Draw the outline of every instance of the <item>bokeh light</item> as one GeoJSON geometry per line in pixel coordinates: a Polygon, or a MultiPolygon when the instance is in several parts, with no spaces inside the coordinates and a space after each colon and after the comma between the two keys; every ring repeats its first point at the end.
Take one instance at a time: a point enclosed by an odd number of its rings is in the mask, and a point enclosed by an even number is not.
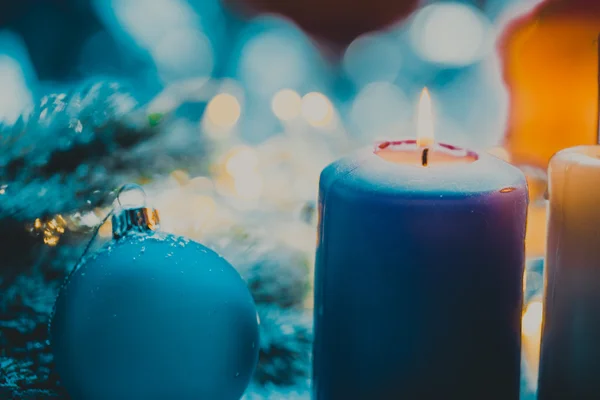
{"type": "Polygon", "coordinates": [[[355,85],[361,87],[369,83],[379,81],[392,82],[397,76],[401,67],[403,57],[400,44],[397,40],[381,34],[368,34],[359,37],[352,42],[346,50],[343,60],[343,67],[345,72],[355,85]]]}
{"type": "Polygon", "coordinates": [[[334,119],[334,111],[333,106],[329,99],[324,94],[317,92],[312,92],[305,95],[302,99],[302,114],[303,116],[309,124],[315,127],[325,127],[331,124],[334,119]]]}
{"type": "Polygon", "coordinates": [[[431,62],[452,66],[462,66],[469,65],[481,59],[492,50],[494,37],[489,19],[473,6],[459,3],[441,3],[428,6],[420,10],[416,15],[410,29],[411,42],[416,52],[424,59],[431,62]]]}
{"type": "Polygon", "coordinates": [[[524,367],[523,371],[529,391],[535,392],[537,388],[538,377],[540,356],[540,349],[543,318],[543,302],[538,298],[528,303],[522,317],[522,344],[524,367]]]}
{"type": "Polygon", "coordinates": [[[245,200],[257,200],[261,196],[263,189],[263,181],[262,177],[258,172],[254,171],[250,171],[242,175],[239,175],[234,178],[234,185],[236,193],[240,199],[245,200]]]}
{"type": "Polygon", "coordinates": [[[217,182],[217,188],[224,196],[233,197],[244,202],[256,200],[260,198],[263,192],[264,181],[259,169],[259,159],[257,151],[253,148],[248,146],[239,146],[232,149],[224,156],[222,166],[222,172],[220,177],[217,182]]]}
{"type": "Polygon", "coordinates": [[[522,326],[523,334],[527,336],[533,336],[537,334],[541,331],[541,327],[543,318],[543,303],[538,300],[529,303],[523,315],[522,322],[522,326]]]}
{"type": "Polygon", "coordinates": [[[302,98],[296,91],[289,89],[285,89],[276,93],[272,101],[271,105],[273,113],[282,121],[289,121],[298,117],[302,111],[302,98]]]}
{"type": "Polygon", "coordinates": [[[35,79],[27,52],[21,39],[9,32],[4,32],[0,34],[0,124],[12,124],[16,122],[18,118],[22,116],[26,119],[27,113],[33,109],[33,99],[31,90],[35,79]]]}
{"type": "Polygon", "coordinates": [[[250,171],[255,170],[258,166],[258,156],[255,150],[249,147],[243,146],[233,149],[230,153],[225,164],[225,169],[229,175],[234,177],[243,175],[250,171]]]}
{"type": "Polygon", "coordinates": [[[239,120],[241,113],[241,107],[240,103],[235,96],[227,93],[221,93],[214,97],[208,104],[206,110],[206,115],[212,124],[220,128],[229,128],[234,126],[239,120]]]}
{"type": "Polygon", "coordinates": [[[107,8],[113,10],[116,18],[124,30],[130,34],[140,45],[146,48],[150,48],[159,42],[169,28],[179,28],[191,26],[195,24],[195,12],[186,1],[180,0],[154,0],[151,3],[143,0],[110,0],[107,8]]]}
{"type": "Polygon", "coordinates": [[[214,57],[212,45],[200,25],[200,17],[186,0],[154,0],[150,2],[142,0],[113,0],[106,2],[97,0],[94,4],[104,22],[120,41],[129,43],[131,50],[139,52],[142,48],[151,57],[157,68],[160,76],[164,82],[168,82],[198,76],[210,76],[214,68],[214,57]]]}
{"type": "Polygon", "coordinates": [[[214,190],[214,185],[213,181],[209,178],[204,176],[193,177],[189,182],[188,185],[190,189],[196,192],[203,193],[212,193],[214,190]]]}
{"type": "Polygon", "coordinates": [[[2,88],[0,91],[0,123],[13,124],[26,110],[31,108],[33,103],[32,97],[26,83],[19,63],[11,57],[0,55],[0,87],[2,88]]]}
{"type": "Polygon", "coordinates": [[[162,79],[167,82],[194,77],[199,77],[210,76],[214,67],[213,52],[212,46],[207,36],[197,29],[187,27],[168,31],[150,50],[155,61],[162,79]]]}

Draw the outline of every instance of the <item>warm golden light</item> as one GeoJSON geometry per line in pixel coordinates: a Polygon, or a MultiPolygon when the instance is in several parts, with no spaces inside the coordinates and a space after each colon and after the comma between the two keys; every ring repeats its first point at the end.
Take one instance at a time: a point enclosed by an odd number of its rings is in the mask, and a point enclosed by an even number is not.
{"type": "Polygon", "coordinates": [[[243,176],[257,168],[259,163],[259,159],[257,153],[252,147],[241,146],[231,151],[225,163],[225,169],[228,174],[233,177],[243,176]]]}
{"type": "Polygon", "coordinates": [[[207,105],[206,114],[209,120],[216,126],[220,128],[231,128],[238,122],[241,112],[241,107],[239,102],[235,96],[225,93],[221,93],[213,98],[207,105]]]}
{"type": "Polygon", "coordinates": [[[190,180],[189,174],[186,171],[182,170],[176,170],[172,172],[171,171],[170,177],[174,180],[180,185],[186,185],[190,180]]]}
{"type": "Polygon", "coordinates": [[[431,97],[427,88],[424,88],[421,94],[418,107],[417,124],[417,145],[420,147],[426,147],[432,145],[434,142],[434,135],[433,114],[431,97]]]}
{"type": "Polygon", "coordinates": [[[261,196],[264,186],[262,177],[257,171],[251,171],[241,176],[236,176],[234,179],[234,185],[235,191],[238,197],[243,200],[257,200],[261,196]]]}
{"type": "Polygon", "coordinates": [[[288,121],[295,119],[301,114],[302,108],[302,98],[295,90],[285,89],[278,92],[274,97],[271,105],[273,113],[281,120],[288,121]]]}
{"type": "Polygon", "coordinates": [[[301,112],[303,116],[309,124],[315,127],[324,127],[329,125],[333,121],[334,115],[333,105],[327,97],[321,93],[316,92],[312,92],[305,95],[302,99],[301,112]]]}
{"type": "Polygon", "coordinates": [[[527,306],[526,310],[523,315],[522,320],[522,325],[523,335],[530,336],[539,335],[541,328],[543,317],[543,305],[541,301],[533,301],[527,306]]]}
{"type": "Polygon", "coordinates": [[[98,232],[99,232],[99,236],[106,238],[112,237],[112,224],[110,219],[108,219],[105,223],[101,225],[98,232]]]}
{"type": "Polygon", "coordinates": [[[525,361],[524,370],[530,390],[536,391],[538,377],[540,350],[540,346],[543,317],[543,303],[539,300],[532,300],[527,306],[525,311],[522,316],[522,340],[524,360],[525,361]]]}
{"type": "Polygon", "coordinates": [[[227,194],[233,193],[237,198],[244,200],[256,200],[261,197],[263,190],[263,178],[259,171],[259,158],[255,149],[245,146],[241,146],[232,150],[227,156],[224,163],[224,171],[226,175],[220,178],[219,182],[217,182],[217,189],[222,190],[227,194]]]}

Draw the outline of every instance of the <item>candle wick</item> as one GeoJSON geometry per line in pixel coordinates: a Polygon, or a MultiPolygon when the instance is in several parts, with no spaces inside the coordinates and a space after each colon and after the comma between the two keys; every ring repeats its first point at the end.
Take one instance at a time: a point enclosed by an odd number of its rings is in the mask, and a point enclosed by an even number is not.
{"type": "Polygon", "coordinates": [[[429,149],[430,148],[424,148],[422,152],[421,163],[422,161],[422,166],[426,166],[428,165],[429,149]]]}

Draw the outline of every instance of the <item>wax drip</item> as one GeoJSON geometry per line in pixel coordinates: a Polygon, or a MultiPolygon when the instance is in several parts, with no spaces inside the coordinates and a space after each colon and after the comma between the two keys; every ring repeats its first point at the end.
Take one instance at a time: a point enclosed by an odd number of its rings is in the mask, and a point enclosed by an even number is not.
{"type": "Polygon", "coordinates": [[[424,148],[426,149],[423,149],[421,160],[422,164],[422,166],[427,166],[428,164],[429,148],[424,148]]]}

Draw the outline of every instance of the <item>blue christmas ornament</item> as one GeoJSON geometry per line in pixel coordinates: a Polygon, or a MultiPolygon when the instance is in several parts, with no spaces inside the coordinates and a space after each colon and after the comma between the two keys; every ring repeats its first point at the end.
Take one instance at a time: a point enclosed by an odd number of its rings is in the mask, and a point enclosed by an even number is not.
{"type": "Polygon", "coordinates": [[[249,383],[258,358],[259,334],[256,307],[247,286],[235,269],[224,259],[203,245],[185,238],[158,232],[158,216],[155,210],[144,207],[119,209],[113,217],[113,240],[96,253],[85,258],[72,273],[58,295],[50,327],[51,344],[61,382],[73,400],[162,400],[166,399],[189,400],[238,400],[249,383]]]}

